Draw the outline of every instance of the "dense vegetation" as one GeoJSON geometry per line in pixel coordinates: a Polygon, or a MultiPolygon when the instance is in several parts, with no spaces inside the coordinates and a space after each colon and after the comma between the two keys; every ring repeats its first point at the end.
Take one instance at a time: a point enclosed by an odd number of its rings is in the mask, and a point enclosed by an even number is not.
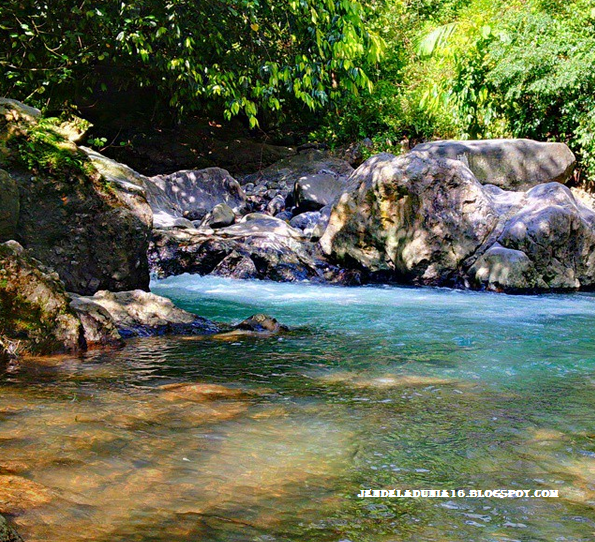
{"type": "Polygon", "coordinates": [[[386,55],[376,71],[370,71],[376,86],[371,95],[363,99],[346,96],[338,109],[339,113],[330,115],[321,133],[338,140],[372,137],[378,148],[389,148],[402,139],[516,137],[566,141],[580,158],[582,181],[595,178],[595,2],[591,0],[404,0],[388,0],[375,25],[388,44],[386,55]]]}
{"type": "Polygon", "coordinates": [[[63,0],[12,0],[0,5],[0,93],[36,104],[54,107],[74,104],[112,88],[135,90],[149,87],[156,98],[155,107],[167,107],[177,115],[222,113],[228,118],[240,114],[254,127],[266,115],[306,118],[311,135],[336,145],[371,137],[377,149],[395,150],[403,139],[414,141],[437,137],[477,138],[514,136],[567,141],[580,158],[582,179],[595,179],[595,6],[594,0],[286,0],[271,2],[255,0],[170,0],[164,3],[153,0],[80,0],[74,4],[63,0]],[[301,111],[320,110],[326,114],[304,117],[301,111]]]}

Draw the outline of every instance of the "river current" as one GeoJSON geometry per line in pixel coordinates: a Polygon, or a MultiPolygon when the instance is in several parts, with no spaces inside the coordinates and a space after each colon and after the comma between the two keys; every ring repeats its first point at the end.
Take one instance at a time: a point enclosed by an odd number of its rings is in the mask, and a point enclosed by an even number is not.
{"type": "Polygon", "coordinates": [[[27,360],[0,372],[0,512],[10,514],[26,541],[63,542],[348,542],[415,542],[592,541],[595,537],[595,297],[590,294],[525,296],[377,286],[351,288],[300,284],[283,284],[184,275],[152,283],[152,290],[175,301],[179,306],[214,320],[236,323],[257,312],[265,312],[292,328],[287,334],[270,337],[161,337],[130,340],[124,350],[27,360]],[[559,498],[454,498],[452,491],[491,490],[557,490],[559,498]],[[434,498],[357,498],[361,489],[448,489],[449,496],[434,498]]]}

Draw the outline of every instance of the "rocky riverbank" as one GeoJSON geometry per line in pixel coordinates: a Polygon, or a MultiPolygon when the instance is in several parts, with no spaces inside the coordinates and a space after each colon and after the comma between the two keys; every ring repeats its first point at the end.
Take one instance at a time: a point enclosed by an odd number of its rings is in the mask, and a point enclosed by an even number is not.
{"type": "Polygon", "coordinates": [[[308,281],[349,285],[372,281],[446,286],[514,292],[590,289],[595,285],[595,217],[591,196],[567,187],[576,160],[564,144],[518,140],[426,143],[401,156],[377,154],[354,170],[351,164],[315,147],[305,148],[258,172],[237,179],[218,167],[147,177],[74,141],[82,136],[75,123],[43,118],[38,110],[4,98],[0,102],[0,243],[0,296],[2,315],[0,333],[5,354],[80,351],[93,347],[118,346],[124,337],[165,333],[212,334],[229,330],[175,308],[170,302],[148,293],[150,271],[159,278],[184,273],[211,274],[235,278],[283,281],[308,281]]]}

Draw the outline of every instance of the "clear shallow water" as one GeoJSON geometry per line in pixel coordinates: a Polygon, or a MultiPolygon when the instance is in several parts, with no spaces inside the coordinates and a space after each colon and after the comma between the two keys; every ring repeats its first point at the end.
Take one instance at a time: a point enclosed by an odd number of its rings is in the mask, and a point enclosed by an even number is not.
{"type": "Polygon", "coordinates": [[[595,539],[595,297],[588,295],[523,297],[429,289],[324,287],[182,276],[155,283],[153,289],[187,309],[216,320],[236,322],[256,312],[266,312],[295,329],[284,337],[231,339],[159,338],[132,341],[121,351],[88,355],[82,359],[60,358],[27,361],[0,376],[0,511],[10,511],[29,541],[265,541],[269,542],[508,541],[585,541],[595,539]],[[559,489],[559,499],[356,499],[359,489],[368,487],[412,489],[559,489]],[[202,384],[225,386],[207,401],[200,391],[202,384]],[[187,388],[162,388],[173,383],[189,383],[187,388]]]}

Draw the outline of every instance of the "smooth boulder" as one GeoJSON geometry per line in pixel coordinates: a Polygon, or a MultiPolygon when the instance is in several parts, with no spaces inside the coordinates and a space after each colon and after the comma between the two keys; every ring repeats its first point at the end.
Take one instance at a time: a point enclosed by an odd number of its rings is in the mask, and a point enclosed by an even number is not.
{"type": "Polygon", "coordinates": [[[399,280],[420,284],[443,284],[455,281],[463,261],[474,253],[498,221],[492,202],[468,168],[462,162],[451,160],[436,160],[419,153],[411,153],[398,158],[385,152],[369,159],[356,170],[349,180],[351,191],[345,193],[333,208],[328,227],[320,242],[325,253],[340,261],[355,261],[370,273],[387,272],[399,280]]]}
{"type": "Polygon", "coordinates": [[[152,206],[157,209],[166,206],[171,206],[185,218],[192,220],[202,220],[206,214],[218,204],[225,203],[235,211],[240,212],[246,204],[246,196],[239,183],[224,169],[214,167],[200,170],[191,170],[181,171],[167,175],[160,175],[149,178],[148,182],[161,190],[166,200],[156,198],[152,206]]]}
{"type": "Polygon", "coordinates": [[[305,211],[313,211],[318,210],[325,206],[333,203],[342,193],[346,188],[346,178],[330,173],[320,173],[312,175],[306,175],[297,180],[294,187],[294,195],[296,206],[305,211]]]}
{"type": "Polygon", "coordinates": [[[459,160],[465,163],[482,184],[493,184],[507,190],[526,190],[543,183],[554,182],[564,183],[571,177],[576,161],[575,156],[564,143],[541,142],[527,139],[493,139],[489,140],[461,141],[451,140],[424,143],[414,147],[413,151],[426,153],[429,157],[459,160]]]}
{"type": "Polygon", "coordinates": [[[142,290],[119,292],[99,291],[93,296],[85,297],[81,296],[77,298],[79,306],[85,305],[91,310],[93,306],[100,307],[109,315],[122,337],[147,336],[169,334],[211,334],[219,331],[219,327],[212,322],[176,307],[171,300],[142,290]]]}
{"type": "Polygon", "coordinates": [[[219,203],[210,212],[205,219],[204,224],[214,229],[232,225],[235,221],[235,215],[233,209],[228,205],[224,203],[219,203]]]}

